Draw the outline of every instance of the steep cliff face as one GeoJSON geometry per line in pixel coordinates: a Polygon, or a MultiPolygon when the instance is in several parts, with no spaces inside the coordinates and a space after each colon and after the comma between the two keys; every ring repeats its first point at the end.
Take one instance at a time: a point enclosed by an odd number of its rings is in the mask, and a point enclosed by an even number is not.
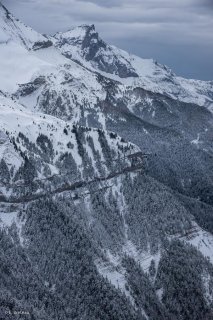
{"type": "Polygon", "coordinates": [[[14,314],[19,319],[132,320],[158,319],[191,320],[207,320],[213,317],[212,305],[213,261],[213,160],[213,116],[211,112],[213,95],[212,82],[183,79],[175,75],[168,68],[153,61],[139,58],[107,44],[101,39],[93,26],[83,26],[46,38],[17,20],[0,3],[0,249],[0,318],[9,319],[14,314]]]}

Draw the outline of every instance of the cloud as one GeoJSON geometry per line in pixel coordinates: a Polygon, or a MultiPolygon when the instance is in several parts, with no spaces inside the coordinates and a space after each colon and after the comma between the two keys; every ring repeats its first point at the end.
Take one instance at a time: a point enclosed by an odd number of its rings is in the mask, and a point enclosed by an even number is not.
{"type": "Polygon", "coordinates": [[[124,2],[124,0],[107,0],[109,1],[103,0],[80,0],[83,2],[87,2],[95,4],[102,7],[107,7],[111,8],[118,7],[122,6],[124,2]]]}
{"type": "Polygon", "coordinates": [[[213,8],[213,4],[212,0],[204,0],[204,4],[212,8],[213,8]]]}
{"type": "Polygon", "coordinates": [[[162,59],[165,64],[167,59],[169,65],[176,70],[185,70],[184,75],[190,77],[198,71],[201,77],[206,79],[210,77],[210,69],[208,65],[211,61],[207,61],[213,52],[213,18],[212,14],[213,2],[209,0],[107,0],[9,0],[3,0],[2,2],[23,21],[39,31],[39,32],[52,34],[60,30],[64,31],[74,26],[87,23],[92,24],[94,23],[101,36],[107,41],[139,55],[162,59]],[[190,55],[195,55],[197,59],[189,59],[190,55]],[[184,68],[181,67],[187,61],[184,68]]]}

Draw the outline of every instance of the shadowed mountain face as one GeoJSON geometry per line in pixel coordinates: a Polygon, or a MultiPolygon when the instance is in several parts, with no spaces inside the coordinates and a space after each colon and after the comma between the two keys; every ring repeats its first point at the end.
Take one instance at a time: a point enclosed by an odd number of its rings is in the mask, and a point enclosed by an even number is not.
{"type": "Polygon", "coordinates": [[[53,36],[44,37],[19,21],[0,4],[0,262],[0,319],[10,319],[13,314],[19,319],[136,320],[210,320],[213,316],[213,234],[213,116],[212,112],[213,83],[177,77],[172,71],[156,62],[139,58],[107,44],[101,39],[93,26],[81,26],[53,36]]]}

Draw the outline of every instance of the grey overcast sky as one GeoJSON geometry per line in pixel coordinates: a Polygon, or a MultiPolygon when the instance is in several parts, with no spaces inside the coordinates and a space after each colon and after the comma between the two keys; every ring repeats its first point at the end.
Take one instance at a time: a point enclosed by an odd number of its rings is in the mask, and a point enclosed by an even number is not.
{"type": "Polygon", "coordinates": [[[2,3],[14,14],[24,22],[40,32],[52,34],[58,31],[64,31],[74,26],[85,24],[95,24],[97,30],[102,38],[109,43],[145,58],[153,58],[164,64],[168,65],[176,74],[184,76],[188,78],[194,78],[208,80],[213,80],[213,0],[2,0],[2,3]]]}

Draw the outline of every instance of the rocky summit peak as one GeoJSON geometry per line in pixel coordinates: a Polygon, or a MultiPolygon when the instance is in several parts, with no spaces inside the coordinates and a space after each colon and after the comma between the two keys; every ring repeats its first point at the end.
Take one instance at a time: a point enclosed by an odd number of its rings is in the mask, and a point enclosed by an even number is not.
{"type": "Polygon", "coordinates": [[[56,33],[53,37],[55,39],[60,40],[64,43],[73,43],[77,42],[78,44],[82,44],[83,40],[89,36],[96,34],[96,37],[98,37],[98,33],[96,32],[94,24],[90,25],[88,25],[84,24],[76,27],[74,27],[64,32],[60,32],[56,33]]]}
{"type": "Polygon", "coordinates": [[[88,31],[92,32],[96,31],[95,26],[94,24],[88,25],[89,24],[84,24],[79,27],[81,27],[87,30],[88,31]]]}
{"type": "Polygon", "coordinates": [[[136,72],[129,62],[123,56],[116,53],[114,48],[106,43],[99,35],[95,28],[94,24],[90,25],[83,25],[73,28],[66,32],[62,32],[55,34],[53,38],[51,38],[54,43],[66,57],[70,58],[76,61],[78,61],[80,57],[91,64],[93,68],[98,69],[105,72],[118,75],[122,78],[129,77],[136,77],[138,76],[136,72]]]}

